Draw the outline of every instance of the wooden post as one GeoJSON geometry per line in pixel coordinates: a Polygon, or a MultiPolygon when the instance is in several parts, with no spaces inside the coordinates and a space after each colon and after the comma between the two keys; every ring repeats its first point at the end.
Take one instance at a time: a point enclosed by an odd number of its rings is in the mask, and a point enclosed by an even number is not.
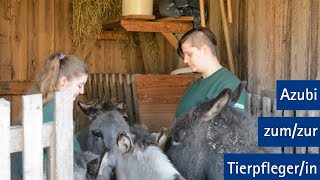
{"type": "Polygon", "coordinates": [[[220,6],[222,21],[224,33],[226,44],[227,50],[228,62],[230,69],[231,72],[235,73],[235,69],[233,60],[233,56],[230,43],[229,34],[227,23],[226,14],[224,5],[224,1],[222,0],[220,0],[220,6]]]}
{"type": "Polygon", "coordinates": [[[22,97],[23,109],[22,113],[23,117],[22,118],[24,140],[23,163],[23,175],[25,180],[43,179],[43,157],[42,134],[42,126],[43,122],[42,119],[43,115],[42,106],[42,94],[35,94],[33,95],[26,95],[22,97]]]}
{"type": "Polygon", "coordinates": [[[201,25],[202,27],[206,27],[205,19],[204,4],[204,0],[199,0],[200,10],[200,15],[201,25]]]}
{"type": "Polygon", "coordinates": [[[10,175],[10,103],[4,99],[0,97],[0,114],[1,118],[0,123],[0,175],[1,179],[5,180],[9,180],[11,179],[10,175]]]}
{"type": "Polygon", "coordinates": [[[73,179],[73,121],[73,95],[69,92],[56,92],[55,95],[55,146],[56,144],[55,151],[55,155],[56,153],[55,160],[56,164],[54,168],[55,168],[55,180],[61,180],[65,179],[66,180],[73,179]]]}
{"type": "Polygon", "coordinates": [[[230,23],[232,23],[232,9],[231,0],[227,0],[227,13],[228,17],[227,15],[228,21],[230,23]]]}

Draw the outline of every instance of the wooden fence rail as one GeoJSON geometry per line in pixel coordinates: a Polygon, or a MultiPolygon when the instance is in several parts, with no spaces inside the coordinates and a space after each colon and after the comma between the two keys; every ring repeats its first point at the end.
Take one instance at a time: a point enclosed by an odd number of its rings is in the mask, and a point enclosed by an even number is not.
{"type": "Polygon", "coordinates": [[[131,125],[138,121],[138,115],[135,102],[135,96],[133,92],[132,78],[132,74],[120,74],[100,73],[90,74],[86,88],[86,93],[89,100],[97,99],[106,101],[119,102],[124,102],[126,105],[129,120],[129,124],[131,125]]]}
{"type": "Polygon", "coordinates": [[[55,121],[53,122],[43,124],[42,105],[42,95],[40,94],[28,95],[22,96],[22,126],[14,126],[10,127],[10,103],[4,99],[0,99],[0,172],[0,176],[2,180],[11,180],[10,159],[10,153],[23,151],[23,171],[24,179],[30,180],[37,179],[43,179],[43,148],[46,148],[48,151],[47,155],[49,175],[50,179],[73,179],[73,112],[73,97],[71,93],[65,92],[59,92],[55,94],[55,121]]]}
{"type": "MultiPolygon", "coordinates": [[[[250,113],[257,118],[258,117],[319,117],[320,115],[320,111],[310,110],[277,110],[276,107],[276,99],[268,97],[262,97],[259,95],[253,95],[249,93],[248,96],[248,112],[250,113]]],[[[283,147],[282,150],[283,153],[310,154],[319,154],[320,150],[320,148],[318,147],[283,147]]]]}

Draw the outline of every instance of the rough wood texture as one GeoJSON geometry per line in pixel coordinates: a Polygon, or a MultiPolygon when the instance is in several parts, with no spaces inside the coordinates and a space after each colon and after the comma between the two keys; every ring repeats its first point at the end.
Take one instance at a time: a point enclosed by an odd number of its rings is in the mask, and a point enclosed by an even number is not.
{"type": "Polygon", "coordinates": [[[0,81],[0,95],[20,95],[27,94],[32,84],[32,81],[0,81]]]}
{"type": "Polygon", "coordinates": [[[43,179],[43,157],[42,134],[42,123],[43,125],[42,116],[42,94],[36,94],[32,95],[23,96],[23,127],[24,146],[23,155],[23,173],[24,179],[32,180],[33,179],[43,179]]]}
{"type": "Polygon", "coordinates": [[[248,0],[248,36],[248,67],[248,92],[260,93],[260,90],[275,88],[275,83],[277,79],[316,79],[319,69],[319,49],[319,34],[319,1],[314,0],[296,1],[264,0],[258,1],[252,0],[248,0]]]}
{"type": "Polygon", "coordinates": [[[176,33],[184,33],[192,29],[192,24],[190,23],[164,22],[152,22],[138,21],[122,20],[120,23],[123,28],[127,31],[144,32],[157,32],[176,33]]]}
{"type": "Polygon", "coordinates": [[[55,139],[55,147],[56,145],[55,154],[55,172],[55,179],[63,179],[67,178],[69,179],[73,179],[73,121],[73,95],[69,92],[56,92],[55,95],[55,135],[54,133],[55,139]]]}
{"type": "Polygon", "coordinates": [[[176,108],[183,94],[187,88],[195,79],[200,77],[196,75],[134,75],[134,83],[135,91],[137,98],[138,111],[140,123],[144,124],[148,127],[151,132],[158,132],[161,127],[169,127],[175,119],[175,114],[176,108]]]}
{"type": "Polygon", "coordinates": [[[1,116],[0,127],[0,148],[0,160],[1,158],[0,165],[0,175],[1,179],[8,180],[12,179],[11,178],[10,171],[10,133],[9,129],[10,125],[10,103],[4,99],[0,98],[0,112],[1,116]]]}
{"type": "MultiPolygon", "coordinates": [[[[11,126],[10,133],[11,140],[12,139],[14,139],[14,141],[11,141],[10,144],[10,153],[20,152],[23,151],[24,146],[23,145],[23,128],[22,130],[21,126],[11,126]]],[[[44,147],[48,147],[52,144],[50,144],[51,140],[51,135],[53,131],[54,126],[53,122],[51,122],[43,124],[42,129],[42,146],[44,147]]]]}

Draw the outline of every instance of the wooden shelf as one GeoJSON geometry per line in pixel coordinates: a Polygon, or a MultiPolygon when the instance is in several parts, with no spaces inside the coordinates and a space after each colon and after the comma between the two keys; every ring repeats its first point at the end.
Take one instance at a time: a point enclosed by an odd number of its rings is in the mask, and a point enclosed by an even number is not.
{"type": "Polygon", "coordinates": [[[191,16],[183,16],[179,18],[168,17],[166,18],[159,19],[155,20],[155,16],[135,15],[131,15],[129,16],[124,16],[118,19],[108,21],[104,23],[103,24],[103,29],[106,30],[113,30],[115,26],[116,27],[120,27],[119,26],[123,27],[126,31],[133,32],[154,32],[175,33],[184,33],[188,31],[193,28],[193,17],[191,16]]]}
{"type": "Polygon", "coordinates": [[[185,33],[193,28],[193,23],[194,18],[191,16],[182,16],[178,18],[170,17],[163,18],[159,19],[155,19],[155,16],[151,15],[152,16],[144,15],[131,15],[129,16],[124,16],[120,18],[112,20],[106,21],[108,22],[103,23],[103,31],[95,36],[98,39],[111,39],[115,40],[117,39],[123,40],[129,38],[123,33],[117,31],[117,28],[121,27],[129,32],[155,32],[162,33],[165,38],[173,45],[176,49],[178,41],[172,33],[185,33]]]}

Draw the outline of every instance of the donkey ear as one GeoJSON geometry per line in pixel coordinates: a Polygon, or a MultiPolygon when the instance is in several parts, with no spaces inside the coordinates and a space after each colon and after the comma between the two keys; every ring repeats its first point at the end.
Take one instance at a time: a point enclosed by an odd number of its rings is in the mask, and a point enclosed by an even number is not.
{"type": "Polygon", "coordinates": [[[91,105],[85,104],[79,101],[78,100],[77,104],[82,112],[86,115],[89,116],[93,113],[94,113],[98,110],[95,108],[91,105]]]}
{"type": "Polygon", "coordinates": [[[120,132],[118,135],[117,142],[117,146],[118,144],[119,149],[122,153],[126,153],[129,152],[132,147],[132,143],[133,144],[131,139],[129,135],[128,134],[124,132],[120,132]]]}
{"type": "Polygon", "coordinates": [[[241,81],[241,82],[236,89],[232,92],[231,96],[231,100],[230,101],[231,105],[235,104],[239,98],[244,88],[246,87],[247,83],[246,81],[241,81]]]}
{"type": "Polygon", "coordinates": [[[204,113],[201,118],[201,120],[205,122],[210,120],[214,118],[216,116],[225,108],[229,101],[231,94],[231,89],[227,88],[226,88],[215,98],[211,100],[210,101],[209,103],[211,106],[208,111],[204,112],[204,113]]]}

